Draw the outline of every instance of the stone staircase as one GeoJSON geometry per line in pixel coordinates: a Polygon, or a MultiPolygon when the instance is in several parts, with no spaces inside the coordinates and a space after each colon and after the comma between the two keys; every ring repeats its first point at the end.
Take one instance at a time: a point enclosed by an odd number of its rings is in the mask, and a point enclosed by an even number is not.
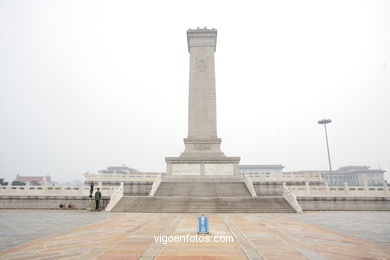
{"type": "Polygon", "coordinates": [[[181,213],[295,213],[295,211],[286,200],[283,196],[270,196],[252,197],[243,179],[238,177],[187,177],[183,178],[173,177],[165,177],[161,182],[154,196],[124,196],[111,211],[124,212],[142,212],[181,213]]]}
{"type": "Polygon", "coordinates": [[[294,209],[292,208],[284,198],[279,196],[275,197],[236,198],[226,198],[204,197],[193,198],[189,197],[136,197],[123,197],[121,201],[116,206],[112,211],[129,212],[150,212],[173,213],[254,213],[295,213],[294,209]]]}
{"type": "Polygon", "coordinates": [[[193,198],[204,197],[213,197],[217,198],[226,197],[245,197],[249,198],[251,196],[244,182],[231,180],[230,182],[220,182],[212,180],[192,181],[188,181],[184,180],[180,181],[173,181],[165,180],[167,181],[162,181],[155,195],[155,196],[174,197],[189,197],[193,198]]]}

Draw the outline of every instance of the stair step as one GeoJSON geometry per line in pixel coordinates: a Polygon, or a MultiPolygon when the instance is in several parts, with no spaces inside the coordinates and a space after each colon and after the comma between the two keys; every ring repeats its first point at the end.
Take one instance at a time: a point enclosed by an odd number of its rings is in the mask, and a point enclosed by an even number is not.
{"type": "Polygon", "coordinates": [[[202,212],[219,213],[291,213],[296,211],[288,204],[284,197],[277,197],[235,198],[205,197],[198,198],[178,197],[140,197],[130,196],[128,197],[123,197],[121,200],[113,210],[114,211],[139,212],[165,212],[169,213],[188,212],[200,213],[202,212]]]}
{"type": "Polygon", "coordinates": [[[244,182],[204,182],[170,182],[166,181],[161,183],[155,195],[155,196],[184,197],[189,197],[193,198],[202,197],[251,197],[251,196],[244,182]]]}
{"type": "MultiPolygon", "coordinates": [[[[170,212],[174,213],[183,212],[195,212],[199,213],[203,212],[228,213],[268,213],[295,212],[283,196],[252,197],[244,181],[241,177],[230,177],[226,176],[222,177],[209,176],[195,177],[171,177],[163,178],[154,196],[125,196],[118,202],[112,211],[141,212],[170,212]]],[[[132,187],[132,195],[139,194],[143,187],[134,185],[132,187]]]]}

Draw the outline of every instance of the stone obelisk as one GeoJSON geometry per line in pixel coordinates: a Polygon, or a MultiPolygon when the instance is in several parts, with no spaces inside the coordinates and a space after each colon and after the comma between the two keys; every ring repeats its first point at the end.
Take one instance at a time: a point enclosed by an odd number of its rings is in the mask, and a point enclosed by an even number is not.
{"type": "Polygon", "coordinates": [[[184,139],[185,151],[178,157],[166,157],[167,169],[167,175],[184,176],[189,175],[193,176],[198,175],[204,176],[209,175],[228,175],[230,176],[239,175],[238,164],[241,158],[237,157],[226,157],[220,149],[221,139],[217,137],[216,100],[215,75],[214,54],[216,50],[217,30],[204,28],[200,29],[187,29],[188,50],[190,54],[189,96],[188,119],[188,137],[184,139]]]}

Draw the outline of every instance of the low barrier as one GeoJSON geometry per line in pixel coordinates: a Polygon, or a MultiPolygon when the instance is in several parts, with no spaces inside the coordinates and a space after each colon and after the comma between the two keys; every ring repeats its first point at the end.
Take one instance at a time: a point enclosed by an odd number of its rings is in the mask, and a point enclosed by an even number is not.
{"type": "Polygon", "coordinates": [[[346,184],[343,186],[330,186],[326,183],[323,185],[310,185],[309,182],[306,182],[305,185],[299,186],[288,186],[288,189],[297,196],[301,197],[306,196],[311,196],[309,197],[318,196],[341,196],[364,197],[390,197],[390,188],[386,184],[382,186],[370,186],[366,185],[362,186],[349,186],[346,184]]]}
{"type": "Polygon", "coordinates": [[[159,172],[146,172],[144,173],[139,173],[117,174],[105,174],[87,173],[83,176],[85,176],[85,180],[88,184],[91,181],[96,182],[94,183],[101,182],[112,182],[119,181],[117,182],[146,181],[150,181],[161,176],[163,174],[159,172]]]}
{"type": "Polygon", "coordinates": [[[302,209],[297,200],[296,196],[287,188],[285,184],[283,186],[284,191],[283,195],[286,200],[290,205],[297,213],[301,213],[302,211],[302,209]]]}
{"type": "MultiPolygon", "coordinates": [[[[15,186],[10,185],[6,186],[0,186],[0,196],[24,196],[22,195],[29,196],[88,196],[90,192],[90,187],[86,185],[72,186],[64,186],[60,185],[56,186],[51,186],[47,185],[37,186],[28,185],[22,186],[15,186]]],[[[110,196],[117,187],[118,186],[109,186],[96,185],[94,188],[94,193],[99,187],[103,196],[110,196]]]]}
{"type": "Polygon", "coordinates": [[[306,196],[304,197],[297,197],[298,202],[301,207],[304,211],[390,211],[390,197],[340,197],[312,197],[306,196]]]}
{"type": "MultiPolygon", "coordinates": [[[[57,209],[61,210],[70,209],[86,209],[94,206],[95,200],[91,199],[86,196],[0,196],[0,209],[57,209]]],[[[100,204],[100,209],[104,209],[109,202],[110,197],[102,197],[100,204]]]]}
{"type": "Polygon", "coordinates": [[[121,184],[113,193],[110,198],[110,202],[109,203],[105,209],[107,211],[111,211],[117,204],[122,198],[123,196],[124,186],[122,182],[121,184]]]}

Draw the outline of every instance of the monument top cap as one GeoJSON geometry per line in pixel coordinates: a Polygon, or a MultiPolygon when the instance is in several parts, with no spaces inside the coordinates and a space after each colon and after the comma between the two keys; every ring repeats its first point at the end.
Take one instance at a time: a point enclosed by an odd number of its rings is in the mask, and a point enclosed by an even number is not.
{"type": "Polygon", "coordinates": [[[207,27],[201,28],[197,27],[197,29],[189,29],[188,28],[187,33],[188,51],[191,52],[191,47],[212,47],[215,53],[217,34],[217,30],[213,28],[211,29],[207,29],[207,27]]]}
{"type": "Polygon", "coordinates": [[[205,27],[202,28],[198,27],[195,29],[189,28],[188,31],[193,30],[215,30],[216,32],[216,29],[214,28],[210,28],[210,29],[205,26],[205,27]]]}

